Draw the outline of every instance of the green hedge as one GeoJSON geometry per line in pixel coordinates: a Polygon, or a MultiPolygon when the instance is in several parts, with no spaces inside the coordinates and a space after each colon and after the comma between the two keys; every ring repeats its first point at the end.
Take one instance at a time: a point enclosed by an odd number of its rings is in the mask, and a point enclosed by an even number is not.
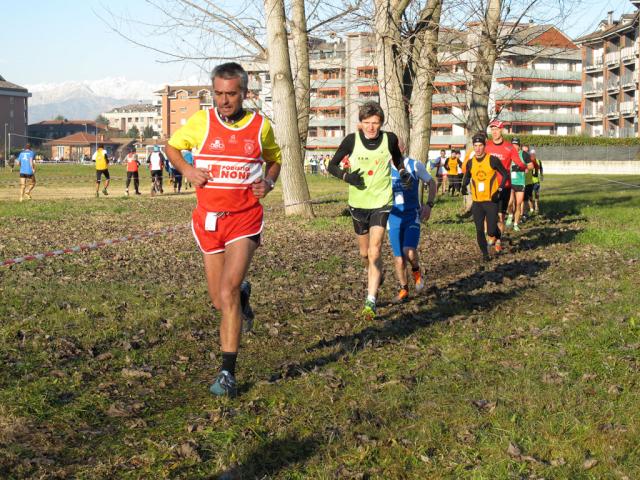
{"type": "Polygon", "coordinates": [[[523,144],[539,146],[640,146],[640,138],[617,138],[578,136],[561,136],[539,135],[529,135],[505,134],[504,137],[509,140],[516,135],[523,144]]]}

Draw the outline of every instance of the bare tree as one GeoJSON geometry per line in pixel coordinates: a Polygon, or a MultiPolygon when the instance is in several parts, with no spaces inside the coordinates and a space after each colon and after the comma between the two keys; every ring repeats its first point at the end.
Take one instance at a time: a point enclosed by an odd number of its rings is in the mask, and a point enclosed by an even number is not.
{"type": "Polygon", "coordinates": [[[419,10],[413,22],[407,12],[411,4],[411,0],[375,0],[374,24],[380,103],[387,114],[389,127],[406,145],[410,145],[410,153],[412,157],[423,161],[427,159],[431,130],[431,110],[434,79],[437,71],[437,44],[442,0],[428,0],[419,10]]]}
{"type": "MultiPolygon", "coordinates": [[[[301,145],[304,146],[307,141],[309,125],[310,103],[310,80],[309,57],[309,40],[307,26],[307,20],[305,12],[305,4],[304,0],[292,0],[291,36],[293,47],[293,54],[295,57],[295,65],[301,66],[295,70],[294,82],[294,86],[298,120],[298,129],[301,145]]],[[[304,162],[304,156],[301,161],[304,162]]]]}
{"type": "Polygon", "coordinates": [[[309,202],[310,197],[304,173],[301,144],[298,128],[298,111],[296,107],[296,98],[291,70],[284,4],[284,0],[265,0],[269,68],[272,81],[272,94],[274,109],[274,116],[277,120],[275,127],[276,136],[283,153],[283,157],[287,159],[284,163],[281,176],[286,215],[299,214],[308,218],[313,216],[312,206],[309,202]]]}

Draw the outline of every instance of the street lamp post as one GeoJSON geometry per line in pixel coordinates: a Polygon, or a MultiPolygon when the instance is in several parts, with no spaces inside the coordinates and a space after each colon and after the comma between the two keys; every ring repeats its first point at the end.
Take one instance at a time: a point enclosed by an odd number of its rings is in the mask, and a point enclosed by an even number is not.
{"type": "Polygon", "coordinates": [[[5,167],[8,166],[9,161],[8,142],[7,140],[8,136],[7,134],[8,130],[8,123],[4,123],[4,145],[5,163],[5,167]]]}

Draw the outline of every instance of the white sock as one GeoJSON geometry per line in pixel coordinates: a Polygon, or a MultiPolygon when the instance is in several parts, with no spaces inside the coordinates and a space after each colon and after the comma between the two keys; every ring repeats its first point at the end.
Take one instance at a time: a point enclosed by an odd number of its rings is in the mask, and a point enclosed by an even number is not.
{"type": "Polygon", "coordinates": [[[367,301],[372,302],[374,305],[376,302],[376,297],[371,295],[367,295],[367,301]]]}

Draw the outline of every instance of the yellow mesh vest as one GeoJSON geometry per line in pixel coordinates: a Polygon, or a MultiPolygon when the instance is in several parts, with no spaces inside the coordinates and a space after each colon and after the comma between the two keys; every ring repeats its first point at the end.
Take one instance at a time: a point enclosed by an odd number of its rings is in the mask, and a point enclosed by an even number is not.
{"type": "Polygon", "coordinates": [[[482,159],[473,158],[471,162],[471,192],[473,201],[480,202],[491,201],[491,198],[498,188],[497,174],[496,170],[491,167],[490,162],[490,156],[486,153],[482,159]]]}

